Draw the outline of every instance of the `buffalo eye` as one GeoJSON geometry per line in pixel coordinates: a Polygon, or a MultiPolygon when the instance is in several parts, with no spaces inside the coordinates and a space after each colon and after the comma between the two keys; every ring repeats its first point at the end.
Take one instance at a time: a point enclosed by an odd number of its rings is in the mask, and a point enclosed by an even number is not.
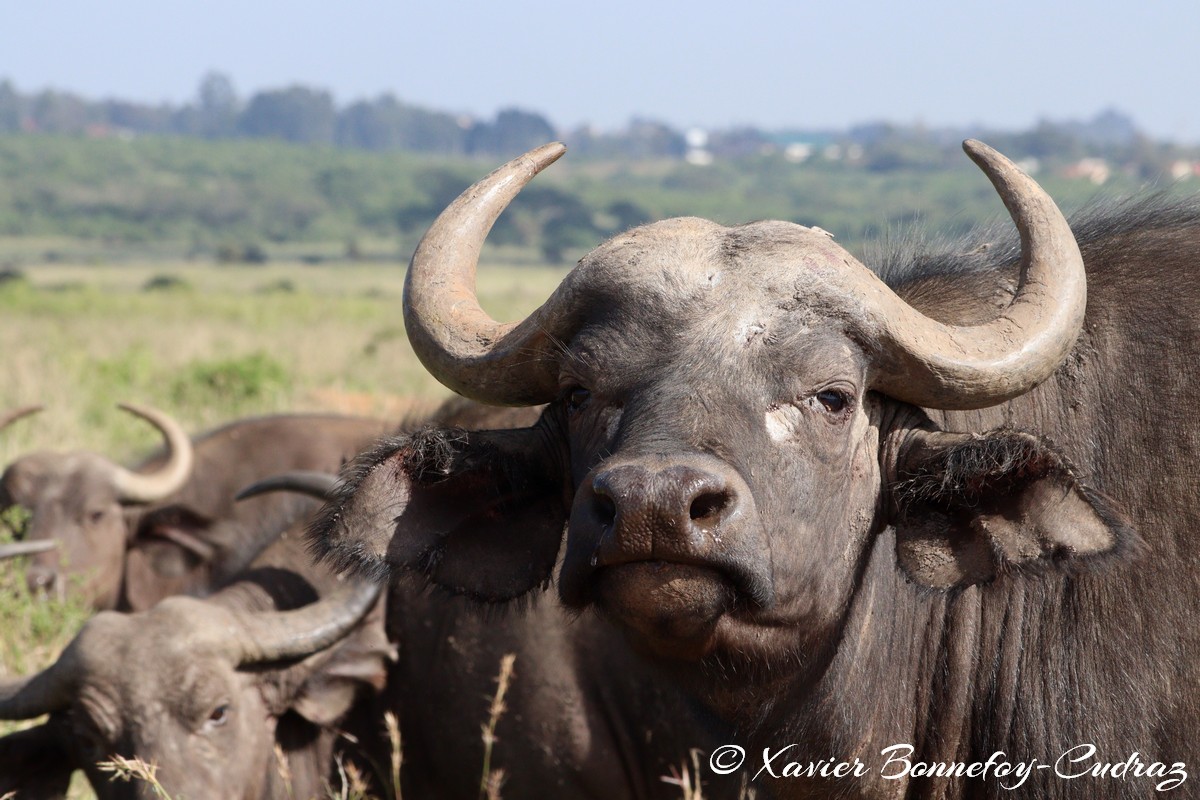
{"type": "Polygon", "coordinates": [[[228,703],[223,703],[212,710],[209,715],[206,721],[206,727],[212,728],[224,725],[228,719],[230,711],[230,707],[228,703]]]}
{"type": "Polygon", "coordinates": [[[103,520],[105,514],[105,510],[95,510],[88,512],[87,517],[89,523],[96,524],[103,520]]]}
{"type": "Polygon", "coordinates": [[[849,406],[851,401],[850,397],[843,391],[832,389],[828,389],[817,393],[815,396],[816,401],[826,413],[837,415],[843,414],[849,406]]]}
{"type": "Polygon", "coordinates": [[[104,737],[89,724],[77,722],[73,730],[73,737],[77,751],[86,761],[99,761],[112,753],[104,737]]]}
{"type": "Polygon", "coordinates": [[[590,391],[581,387],[576,387],[568,391],[566,398],[567,406],[570,411],[578,411],[585,405],[590,398],[590,391]]]}

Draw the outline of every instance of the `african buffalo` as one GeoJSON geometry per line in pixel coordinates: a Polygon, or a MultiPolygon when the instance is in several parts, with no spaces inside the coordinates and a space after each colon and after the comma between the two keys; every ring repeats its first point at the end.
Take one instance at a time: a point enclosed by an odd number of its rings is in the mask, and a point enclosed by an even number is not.
{"type": "Polygon", "coordinates": [[[97,608],[144,610],[170,594],[200,592],[229,580],[283,529],[313,508],[311,500],[282,496],[235,504],[236,490],[260,478],[291,469],[334,470],[380,435],[396,430],[396,425],[377,420],[321,415],[282,415],[240,420],[193,439],[168,415],[150,408],[121,406],[159,429],[167,443],[166,451],[129,470],[94,452],[36,453],[17,458],[0,477],[0,509],[16,504],[31,512],[23,546],[54,541],[58,547],[34,555],[26,573],[34,590],[64,589],[68,583],[97,608]]]}
{"type": "Polygon", "coordinates": [[[408,273],[404,309],[409,337],[428,370],[458,393],[496,404],[549,403],[538,424],[522,432],[422,434],[398,440],[355,469],[313,533],[316,544],[338,563],[375,575],[417,573],[453,592],[491,603],[520,598],[553,580],[567,608],[593,609],[754,743],[743,765],[779,797],[1141,797],[1184,784],[1200,724],[1200,575],[1196,408],[1200,406],[1200,299],[1191,272],[1200,261],[1200,203],[1159,200],[1089,213],[1071,227],[1041,188],[988,146],[970,140],[963,147],[992,182],[1017,226],[1021,241],[895,261],[882,280],[821,231],[779,221],[724,227],[699,219],[673,219],[629,230],[586,255],[547,302],[522,323],[497,324],[473,300],[480,245],[497,216],[529,180],[564,151],[550,144],[506,165],[461,195],[427,232],[408,273]]]}
{"type": "MultiPolygon", "coordinates": [[[[4,544],[0,544],[0,560],[11,558],[23,555],[30,555],[52,549],[57,545],[53,542],[20,542],[4,544]]],[[[16,420],[40,411],[40,407],[33,406],[29,407],[19,408],[0,415],[0,431],[16,420]]]]}
{"type": "Polygon", "coordinates": [[[157,767],[157,778],[173,798],[324,798],[333,769],[333,751],[339,723],[361,695],[380,688],[393,653],[383,634],[378,587],[362,582],[339,582],[325,570],[303,566],[310,561],[294,537],[272,544],[236,582],[208,598],[172,597],[138,614],[104,611],[90,619],[53,665],[35,676],[0,683],[0,719],[31,719],[49,713],[49,719],[36,727],[0,738],[0,796],[11,790],[30,800],[63,798],[74,770],[84,770],[99,798],[155,797],[148,783],[115,781],[96,764],[118,757],[138,758],[157,767]]]}
{"type": "MultiPolygon", "coordinates": [[[[403,795],[412,797],[469,800],[478,796],[484,749],[480,733],[499,664],[508,653],[516,656],[516,672],[505,701],[507,709],[497,728],[491,767],[505,775],[501,794],[508,800],[554,797],[639,798],[679,799],[681,789],[663,778],[693,770],[691,751],[706,755],[730,737],[729,729],[684,695],[667,676],[635,657],[621,644],[619,633],[592,616],[577,618],[546,592],[532,597],[520,614],[498,613],[469,599],[426,589],[422,582],[402,579],[390,588],[386,604],[386,630],[400,657],[389,668],[385,687],[347,728],[366,746],[370,763],[388,763],[387,741],[377,734],[385,711],[397,714],[404,743],[403,795]]],[[[291,489],[319,497],[334,496],[334,477],[309,472],[283,475],[261,482],[246,493],[291,489]]],[[[740,776],[705,780],[706,796],[737,798],[747,782],[740,776]]],[[[517,420],[496,408],[469,421],[508,424],[517,420]]]]}
{"type": "MultiPolygon", "coordinates": [[[[498,666],[507,653],[516,655],[516,671],[498,728],[490,767],[504,773],[503,796],[509,800],[546,797],[677,798],[680,790],[661,779],[690,765],[689,747],[711,749],[713,721],[618,643],[619,634],[592,617],[572,621],[546,593],[522,615],[483,614],[477,604],[410,584],[391,588],[387,601],[370,615],[337,612],[346,625],[314,646],[310,621],[284,627],[279,610],[299,606],[330,592],[330,580],[297,549],[298,537],[286,537],[273,544],[237,582],[208,599],[172,598],[141,614],[103,613],[89,623],[48,672],[0,689],[0,719],[52,714],[48,723],[0,739],[0,793],[18,790],[18,798],[61,798],[72,771],[84,768],[101,798],[135,795],[139,787],[111,783],[92,764],[120,755],[158,764],[159,778],[173,797],[312,798],[331,768],[331,731],[350,733],[346,757],[357,757],[379,797],[387,794],[370,765],[389,764],[391,741],[382,735],[384,711],[397,712],[403,739],[402,794],[409,797],[475,799],[484,761],[480,725],[486,718],[498,666]],[[284,746],[291,786],[282,783],[274,745],[284,746]],[[285,657],[271,648],[287,644],[291,654],[285,657]],[[383,694],[362,690],[387,684],[383,694]]],[[[335,478],[309,472],[266,479],[242,494],[252,497],[269,490],[296,489],[324,497],[335,478]]],[[[290,614],[307,620],[314,606],[290,614]]]]}

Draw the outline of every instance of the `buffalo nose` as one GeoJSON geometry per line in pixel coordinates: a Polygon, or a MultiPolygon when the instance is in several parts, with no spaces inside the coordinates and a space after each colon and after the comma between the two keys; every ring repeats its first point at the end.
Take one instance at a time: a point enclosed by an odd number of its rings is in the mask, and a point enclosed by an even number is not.
{"type": "Polygon", "coordinates": [[[656,547],[673,544],[685,544],[701,535],[714,532],[737,509],[738,497],[728,481],[718,473],[686,465],[675,465],[655,470],[639,464],[625,464],[602,471],[595,476],[591,484],[594,519],[617,536],[619,548],[626,552],[653,555],[656,547]]]}
{"type": "Polygon", "coordinates": [[[48,593],[54,588],[57,575],[53,568],[36,565],[29,565],[26,569],[26,583],[30,592],[36,594],[48,593]]]}

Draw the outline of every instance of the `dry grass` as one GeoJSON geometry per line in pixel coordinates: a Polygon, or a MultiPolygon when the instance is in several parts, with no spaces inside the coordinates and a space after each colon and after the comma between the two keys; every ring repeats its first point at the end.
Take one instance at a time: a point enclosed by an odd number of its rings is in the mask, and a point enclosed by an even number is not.
{"type": "MultiPolygon", "coordinates": [[[[414,408],[429,407],[447,393],[424,372],[406,343],[400,311],[403,271],[397,267],[271,265],[258,268],[225,268],[174,265],[50,266],[31,269],[27,284],[0,285],[0,353],[4,353],[6,380],[0,384],[0,411],[27,404],[43,404],[47,410],[0,433],[0,463],[34,449],[94,449],[125,460],[158,445],[156,433],[113,408],[120,401],[155,404],[197,431],[240,415],[317,410],[399,417],[414,408]],[[188,288],[148,292],[141,289],[149,279],[166,271],[183,279],[188,288]],[[195,387],[214,374],[214,365],[226,365],[229,381],[195,387]],[[285,280],[293,291],[279,290],[285,280]]],[[[87,618],[89,610],[68,600],[38,601],[26,592],[22,566],[19,560],[0,565],[0,678],[33,672],[51,663],[87,618]]],[[[484,267],[480,274],[480,298],[485,308],[499,319],[516,319],[541,304],[561,279],[563,271],[531,267],[484,267]]],[[[485,748],[479,797],[500,799],[504,774],[491,768],[497,726],[506,710],[504,698],[514,677],[514,656],[502,660],[495,693],[481,732],[485,748]]],[[[385,795],[401,800],[402,741],[397,719],[388,713],[383,724],[392,749],[385,795]]],[[[328,798],[375,800],[352,764],[338,764],[337,785],[328,787],[328,798]]],[[[116,779],[148,781],[158,797],[169,797],[154,777],[154,766],[115,757],[107,766],[116,779]]],[[[686,767],[665,779],[680,787],[683,800],[703,800],[699,781],[686,767]]],[[[94,798],[82,775],[76,775],[69,798],[94,798]]],[[[291,787],[286,756],[277,751],[277,768],[286,786],[291,787]]],[[[0,520],[0,542],[8,538],[20,519],[0,520]]],[[[0,723],[0,734],[25,726],[0,723]]]]}
{"type": "Polygon", "coordinates": [[[669,775],[661,778],[662,782],[679,787],[681,794],[681,800],[704,800],[702,783],[700,777],[701,772],[700,761],[700,753],[697,749],[690,752],[691,766],[685,763],[677,769],[672,767],[669,775]]]}
{"type": "Polygon", "coordinates": [[[112,780],[132,781],[137,780],[145,783],[150,786],[156,796],[165,800],[173,800],[169,794],[157,779],[157,766],[136,758],[131,759],[120,756],[113,756],[110,761],[98,762],[97,767],[102,772],[112,774],[112,780]]]}
{"type": "MultiPolygon", "coordinates": [[[[447,394],[422,368],[407,345],[400,308],[404,271],[396,266],[309,266],[296,264],[232,268],[171,264],[111,266],[45,266],[28,269],[28,281],[0,284],[0,353],[4,354],[5,380],[0,383],[0,410],[33,403],[47,406],[41,416],[16,424],[0,435],[0,460],[5,462],[30,449],[89,447],[127,459],[158,444],[154,432],[113,409],[117,401],[147,402],[177,415],[189,429],[203,429],[237,416],[272,412],[324,410],[401,414],[407,401],[436,399],[447,394]],[[144,292],[141,287],[160,273],[182,278],[188,288],[144,292]],[[286,284],[291,290],[261,291],[286,284]]],[[[480,298],[486,309],[502,320],[520,317],[542,302],[562,278],[562,270],[484,266],[480,272],[480,298]]]]}
{"type": "MultiPolygon", "coordinates": [[[[46,411],[0,432],[0,467],[29,450],[93,449],[126,461],[159,445],[155,431],[115,409],[119,401],[151,403],[175,416],[190,430],[199,431],[239,416],[290,411],[328,411],[401,417],[413,408],[429,407],[448,393],[425,373],[406,342],[400,308],[404,270],[397,266],[271,264],[263,267],[218,267],[182,264],[58,265],[28,268],[26,281],[0,283],[0,347],[6,375],[0,383],[0,412],[23,405],[44,404],[46,411]],[[144,292],[145,283],[164,273],[183,279],[184,288],[144,292]]],[[[22,559],[0,563],[0,679],[34,672],[52,663],[90,613],[70,600],[35,601],[25,590],[22,559]]],[[[518,319],[541,303],[561,280],[562,269],[484,265],[479,272],[480,303],[499,319],[518,319]]],[[[18,520],[0,520],[0,542],[9,539],[18,520]]],[[[85,781],[78,775],[71,797],[90,797],[85,781]]],[[[30,725],[0,722],[0,735],[30,725]]],[[[399,797],[398,761],[393,782],[399,797]]]]}
{"type": "Polygon", "coordinates": [[[391,800],[402,800],[401,781],[401,770],[403,763],[403,756],[402,739],[397,716],[393,712],[389,711],[384,713],[384,723],[385,731],[390,747],[390,764],[391,800]]]}
{"type": "Polygon", "coordinates": [[[514,676],[515,654],[507,654],[502,658],[497,681],[497,688],[489,708],[488,720],[482,727],[482,739],[484,746],[484,755],[480,791],[480,800],[500,800],[500,790],[504,780],[503,770],[492,770],[491,765],[493,749],[498,740],[495,731],[499,721],[507,709],[504,700],[514,676]]]}

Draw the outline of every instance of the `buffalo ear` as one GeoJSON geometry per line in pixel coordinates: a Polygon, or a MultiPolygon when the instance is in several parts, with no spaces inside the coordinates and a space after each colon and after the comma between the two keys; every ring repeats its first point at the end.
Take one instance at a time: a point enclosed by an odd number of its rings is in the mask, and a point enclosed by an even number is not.
{"type": "Polygon", "coordinates": [[[945,589],[987,582],[1005,573],[1041,569],[1086,570],[1137,550],[1139,538],[1105,498],[1081,484],[1062,454],[1037,436],[1009,428],[980,435],[923,430],[912,431],[900,451],[892,493],[897,513],[894,522],[898,563],[911,580],[926,586],[945,589]]]}
{"type": "Polygon", "coordinates": [[[338,567],[365,571],[379,579],[394,571],[417,572],[448,591],[487,602],[504,602],[521,596],[551,580],[570,506],[561,470],[546,447],[547,433],[539,425],[531,428],[499,431],[429,430],[386,441],[353,464],[337,497],[326,506],[311,529],[315,550],[333,560],[338,567]]]}
{"type": "Polygon", "coordinates": [[[75,767],[74,760],[68,747],[64,744],[66,733],[63,725],[52,717],[50,721],[34,727],[0,737],[0,797],[7,797],[12,791],[19,800],[60,800],[66,797],[75,767]]]}
{"type": "Polygon", "coordinates": [[[396,650],[388,641],[383,629],[383,612],[381,607],[372,611],[358,626],[358,630],[326,651],[319,652],[287,670],[278,682],[273,695],[272,710],[278,715],[289,709],[314,725],[325,727],[333,726],[344,718],[362,691],[382,691],[387,677],[388,663],[396,659],[396,650]]]}
{"type": "Polygon", "coordinates": [[[220,559],[225,547],[220,524],[181,506],[168,506],[151,512],[141,519],[129,543],[126,556],[123,598],[123,605],[133,611],[147,610],[165,597],[177,594],[188,594],[209,585],[213,564],[220,559]]]}

